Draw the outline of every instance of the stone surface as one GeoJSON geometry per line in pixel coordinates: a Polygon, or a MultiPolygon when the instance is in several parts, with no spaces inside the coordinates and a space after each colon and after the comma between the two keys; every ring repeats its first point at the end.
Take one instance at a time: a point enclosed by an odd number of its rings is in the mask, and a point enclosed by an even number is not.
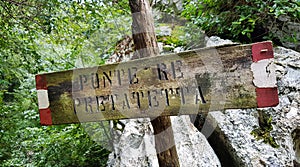
{"type": "Polygon", "coordinates": [[[169,26],[161,26],[157,27],[155,31],[156,31],[156,36],[171,36],[172,30],[169,26]]]}
{"type": "Polygon", "coordinates": [[[210,36],[212,37],[206,37],[205,39],[206,43],[206,47],[210,47],[223,45],[230,44],[236,44],[230,40],[226,40],[219,38],[221,37],[214,36],[210,36]]]}
{"type": "Polygon", "coordinates": [[[229,150],[230,155],[234,161],[233,164],[236,166],[252,166],[256,167],[261,166],[283,166],[287,163],[281,162],[279,157],[286,158],[282,156],[286,155],[283,149],[278,149],[274,148],[269,145],[264,143],[262,140],[258,141],[250,134],[253,129],[258,126],[257,111],[253,110],[228,110],[223,113],[219,111],[209,113],[207,119],[213,123],[217,124],[215,130],[219,133],[218,139],[224,143],[224,149],[229,150]]]}
{"type": "Polygon", "coordinates": [[[269,27],[270,29],[279,39],[284,47],[298,51],[300,51],[300,42],[299,44],[300,36],[300,23],[298,22],[294,22],[290,20],[290,17],[288,17],[285,15],[281,15],[278,19],[280,20],[282,24],[273,26],[273,25],[269,27]],[[287,38],[293,38],[293,40],[287,40],[287,38]]]}
{"type": "Polygon", "coordinates": [[[298,146],[299,140],[292,137],[293,130],[294,131],[300,127],[300,53],[280,47],[274,49],[276,72],[276,74],[279,92],[280,104],[276,107],[261,109],[264,113],[269,114],[272,118],[272,123],[273,129],[271,133],[279,147],[280,148],[274,148],[260,140],[257,141],[250,133],[256,128],[259,127],[258,118],[258,109],[238,110],[228,110],[224,112],[216,111],[208,114],[207,119],[215,129],[215,133],[212,135],[217,135],[217,139],[221,141],[217,144],[222,144],[229,153],[234,162],[233,165],[240,166],[251,166],[255,167],[260,166],[292,166],[299,161],[299,150],[298,146]]]}
{"type": "Polygon", "coordinates": [[[182,51],[184,51],[184,47],[177,47],[175,48],[174,49],[174,53],[184,52],[182,51]]]}
{"type": "Polygon", "coordinates": [[[127,120],[121,120],[125,125],[123,132],[114,130],[113,152],[109,155],[109,159],[106,166],[113,167],[124,167],[131,166],[129,167],[141,166],[158,167],[158,161],[156,156],[156,152],[154,142],[153,130],[149,119],[131,119],[127,120]]]}
{"type": "Polygon", "coordinates": [[[191,122],[189,116],[179,116],[177,117],[171,117],[172,122],[172,126],[174,130],[174,136],[176,147],[178,153],[180,165],[180,167],[193,167],[200,166],[198,167],[211,166],[221,166],[219,160],[212,149],[204,135],[197,130],[191,122]]]}
{"type": "MultiPolygon", "coordinates": [[[[156,156],[155,143],[152,126],[149,119],[132,119],[123,121],[126,125],[123,132],[116,132],[114,143],[114,148],[113,152],[109,156],[108,166],[125,167],[129,166],[132,167],[138,166],[139,167],[158,167],[158,161],[156,156]]],[[[199,132],[191,123],[188,116],[180,116],[176,117],[171,117],[172,125],[176,147],[179,158],[180,165],[181,167],[202,166],[221,166],[219,161],[213,150],[210,146],[204,135],[199,132]]],[[[163,133],[159,135],[163,135],[163,133]]]]}

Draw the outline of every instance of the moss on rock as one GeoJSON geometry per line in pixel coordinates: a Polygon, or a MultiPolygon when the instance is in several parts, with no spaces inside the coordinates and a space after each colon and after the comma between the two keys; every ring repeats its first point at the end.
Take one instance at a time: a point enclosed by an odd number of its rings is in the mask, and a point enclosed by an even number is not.
{"type": "Polygon", "coordinates": [[[253,130],[251,133],[257,140],[262,140],[266,143],[270,145],[275,148],[279,148],[279,146],[276,142],[274,138],[275,137],[272,137],[270,133],[273,129],[271,122],[272,122],[272,117],[264,112],[265,111],[258,111],[259,117],[259,127],[253,130]]]}

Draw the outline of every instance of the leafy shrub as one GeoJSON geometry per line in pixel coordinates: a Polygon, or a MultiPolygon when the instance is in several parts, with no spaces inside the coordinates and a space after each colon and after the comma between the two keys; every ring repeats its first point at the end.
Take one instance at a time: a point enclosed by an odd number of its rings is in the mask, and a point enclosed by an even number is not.
{"type": "Polygon", "coordinates": [[[39,125],[39,116],[37,106],[37,99],[34,87],[34,76],[28,74],[28,78],[20,81],[21,85],[12,92],[11,93],[15,100],[4,103],[0,101],[0,138],[0,166],[6,167],[7,166],[105,166],[109,152],[98,143],[93,141],[90,135],[78,124],[51,126],[47,127],[39,125]]]}
{"type": "Polygon", "coordinates": [[[124,6],[125,1],[118,1],[118,4],[112,4],[107,1],[91,1],[83,3],[80,1],[60,1],[54,0],[46,1],[32,0],[25,3],[19,3],[16,1],[0,1],[0,65],[0,166],[105,166],[108,156],[109,151],[103,148],[103,144],[94,141],[81,125],[65,125],[45,127],[40,125],[35,87],[34,75],[38,73],[65,70],[75,67],[75,63],[79,56],[85,57],[81,60],[88,63],[93,58],[93,63],[103,64],[103,54],[111,52],[114,47],[110,46],[113,42],[121,37],[117,36],[127,30],[118,25],[129,20],[121,18],[123,22],[117,25],[114,19],[124,15],[125,11],[128,7],[124,6]],[[117,35],[116,27],[120,31],[117,35]],[[99,35],[104,34],[104,39],[99,35]],[[92,57],[87,53],[93,53],[92,57]]]}
{"type": "Polygon", "coordinates": [[[238,41],[245,43],[267,40],[273,40],[274,43],[281,44],[290,42],[295,43],[299,40],[299,35],[297,38],[297,31],[296,33],[289,29],[289,24],[294,23],[299,24],[300,12],[300,1],[294,0],[240,0],[236,1],[232,0],[202,0],[204,1],[187,0],[184,5],[184,9],[181,14],[205,30],[207,35],[217,35],[221,37],[238,41]]]}

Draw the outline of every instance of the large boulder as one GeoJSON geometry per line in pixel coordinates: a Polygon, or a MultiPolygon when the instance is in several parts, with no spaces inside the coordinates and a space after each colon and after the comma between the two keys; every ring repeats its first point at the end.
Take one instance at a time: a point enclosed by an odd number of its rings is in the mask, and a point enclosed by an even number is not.
{"type": "Polygon", "coordinates": [[[232,40],[224,39],[226,40],[219,38],[221,37],[215,36],[210,36],[212,37],[207,37],[205,38],[206,46],[207,47],[211,47],[223,45],[236,44],[238,44],[231,41],[232,40]]]}
{"type": "Polygon", "coordinates": [[[217,153],[222,163],[226,165],[243,166],[295,166],[299,165],[300,159],[300,95],[300,53],[281,47],[276,47],[274,50],[275,62],[280,104],[276,107],[261,109],[235,110],[228,110],[224,112],[217,111],[208,113],[207,119],[210,124],[215,130],[213,134],[209,136],[209,140],[217,153]],[[260,141],[252,135],[254,130],[262,126],[259,121],[262,117],[259,112],[268,117],[271,124],[270,132],[270,136],[261,136],[260,141]]]}
{"type": "MultiPolygon", "coordinates": [[[[115,136],[113,152],[109,156],[108,166],[127,167],[127,166],[134,167],[136,166],[141,167],[158,167],[158,161],[156,155],[155,145],[155,141],[151,124],[149,119],[132,119],[123,121],[126,124],[123,132],[116,132],[117,136],[115,136]]],[[[190,121],[190,117],[186,116],[171,117],[172,125],[176,147],[179,159],[180,167],[203,166],[221,166],[219,161],[216,155],[206,139],[203,134],[198,131],[193,125],[190,121]]]]}

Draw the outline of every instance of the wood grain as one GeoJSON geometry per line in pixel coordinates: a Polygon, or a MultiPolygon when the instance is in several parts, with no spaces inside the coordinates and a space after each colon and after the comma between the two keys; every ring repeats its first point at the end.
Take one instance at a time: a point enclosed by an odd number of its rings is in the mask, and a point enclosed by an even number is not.
{"type": "Polygon", "coordinates": [[[227,46],[222,46],[214,48],[206,48],[188,51],[177,54],[172,54],[134,60],[128,62],[81,69],[77,69],[66,71],[44,74],[40,74],[46,81],[53,124],[58,124],[84,122],[118,119],[149,117],[190,114],[195,114],[199,112],[208,112],[214,110],[218,110],[240,108],[252,108],[257,107],[255,87],[253,84],[253,76],[250,68],[252,63],[251,50],[251,44],[247,45],[227,46]]]}

